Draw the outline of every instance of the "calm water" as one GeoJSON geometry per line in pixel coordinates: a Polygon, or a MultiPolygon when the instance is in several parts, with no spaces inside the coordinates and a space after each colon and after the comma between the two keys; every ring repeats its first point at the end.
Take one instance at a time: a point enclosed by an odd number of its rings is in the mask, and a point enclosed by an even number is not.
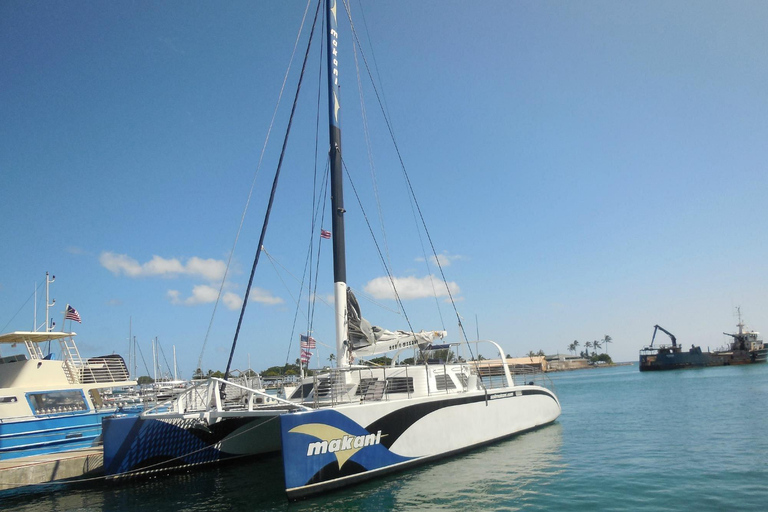
{"type": "Polygon", "coordinates": [[[42,493],[0,496],[0,508],[4,511],[123,511],[336,510],[372,511],[385,510],[649,510],[768,510],[768,409],[768,365],[716,368],[640,374],[636,365],[555,374],[553,378],[564,412],[555,424],[470,453],[314,499],[289,505],[282,492],[282,469],[278,458],[130,483],[57,488],[42,493]]]}

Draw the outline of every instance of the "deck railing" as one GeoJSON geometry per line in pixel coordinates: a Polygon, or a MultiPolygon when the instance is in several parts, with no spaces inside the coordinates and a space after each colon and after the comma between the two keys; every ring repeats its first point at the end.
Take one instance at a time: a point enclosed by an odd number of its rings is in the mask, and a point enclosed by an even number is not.
{"type": "Polygon", "coordinates": [[[76,373],[79,383],[85,384],[102,383],[111,383],[124,381],[128,381],[130,377],[127,367],[122,357],[113,357],[107,356],[103,357],[90,358],[80,365],[75,364],[76,373]]]}

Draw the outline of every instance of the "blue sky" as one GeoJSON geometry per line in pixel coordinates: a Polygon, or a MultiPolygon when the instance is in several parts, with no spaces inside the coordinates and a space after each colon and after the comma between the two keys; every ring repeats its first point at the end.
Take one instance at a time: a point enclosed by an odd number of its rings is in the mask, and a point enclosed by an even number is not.
{"type": "MultiPolygon", "coordinates": [[[[759,1],[515,2],[353,2],[353,18],[377,71],[397,141],[468,334],[498,341],[511,354],[566,352],[567,344],[611,337],[614,360],[634,360],[659,323],[686,345],[721,346],[736,324],[735,307],[740,305],[748,327],[768,330],[767,206],[768,174],[768,4],[759,1]]],[[[294,64],[261,169],[255,172],[305,6],[304,2],[26,2],[0,2],[0,184],[3,200],[0,206],[0,326],[5,332],[33,328],[33,291],[48,271],[54,274],[52,316],[60,327],[64,304],[77,307],[84,322],[74,327],[84,354],[128,353],[129,322],[148,362],[151,338],[158,338],[168,358],[175,345],[182,373],[190,375],[202,355],[203,369],[224,369],[245,289],[300,63],[294,64]],[[257,185],[205,347],[213,306],[254,176],[257,185]]],[[[265,247],[276,263],[263,257],[236,354],[235,367],[261,369],[298,358],[297,335],[307,327],[302,306],[294,328],[295,305],[308,242],[314,162],[318,51],[314,51],[265,247]]],[[[404,285],[406,311],[414,329],[447,329],[452,340],[460,337],[451,307],[422,293],[435,266],[427,268],[397,160],[387,140],[370,87],[365,89],[382,221],[372,192],[369,159],[357,116],[360,103],[350,33],[341,28],[342,125],[344,157],[378,237],[383,223],[393,274],[404,285]]],[[[384,275],[349,184],[346,189],[349,284],[360,293],[364,317],[393,330],[408,327],[391,299],[377,295],[376,280],[384,275]]],[[[321,343],[316,361],[326,361],[333,338],[330,308],[319,304],[313,329],[321,343]]],[[[329,242],[322,244],[319,296],[332,294],[329,242]]],[[[43,288],[39,290],[38,318],[43,318],[43,288]]]]}

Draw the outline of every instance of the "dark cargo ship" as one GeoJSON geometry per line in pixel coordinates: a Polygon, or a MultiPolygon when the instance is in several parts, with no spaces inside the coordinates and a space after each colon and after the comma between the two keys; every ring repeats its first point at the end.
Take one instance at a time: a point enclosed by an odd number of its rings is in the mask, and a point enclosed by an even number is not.
{"type": "Polygon", "coordinates": [[[739,319],[738,334],[723,333],[733,339],[728,346],[713,352],[703,352],[700,347],[693,345],[685,352],[678,343],[675,336],[665,329],[658,325],[654,325],[654,334],[650,345],[643,348],[640,352],[639,371],[670,370],[684,368],[749,364],[766,362],[768,351],[762,340],[758,338],[759,333],[754,331],[745,331],[743,322],[739,319]],[[671,340],[671,345],[660,344],[654,347],[653,343],[658,330],[667,334],[671,340]]]}

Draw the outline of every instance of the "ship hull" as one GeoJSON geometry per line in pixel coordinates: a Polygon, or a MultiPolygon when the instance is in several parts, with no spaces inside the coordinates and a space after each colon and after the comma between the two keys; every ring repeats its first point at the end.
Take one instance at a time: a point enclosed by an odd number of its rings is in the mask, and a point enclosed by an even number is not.
{"type": "Polygon", "coordinates": [[[765,363],[768,358],[768,348],[749,351],[737,350],[725,352],[708,352],[694,351],[671,353],[646,354],[640,356],[639,367],[640,371],[658,371],[679,369],[752,364],[765,363]]]}

